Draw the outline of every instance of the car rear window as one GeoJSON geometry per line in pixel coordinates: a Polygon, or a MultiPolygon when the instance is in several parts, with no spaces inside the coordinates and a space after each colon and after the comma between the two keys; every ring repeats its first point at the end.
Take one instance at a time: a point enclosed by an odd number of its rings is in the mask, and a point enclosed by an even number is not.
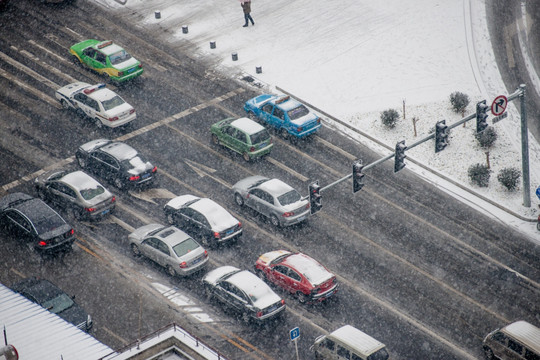
{"type": "Polygon", "coordinates": [[[43,234],[54,230],[66,224],[64,220],[57,214],[53,212],[52,213],[39,217],[38,219],[34,219],[34,225],[38,234],[43,234]]]}
{"type": "Polygon", "coordinates": [[[181,243],[174,246],[173,249],[175,253],[178,257],[181,257],[185,255],[191,251],[197,249],[200,245],[192,239],[190,238],[181,243]]]}
{"type": "Polygon", "coordinates": [[[301,200],[301,195],[294,189],[278,197],[278,200],[280,204],[284,206],[287,205],[297,202],[301,200]]]}
{"type": "Polygon", "coordinates": [[[257,133],[251,135],[251,143],[254,144],[258,144],[266,141],[270,139],[270,135],[268,131],[265,129],[257,133]]]}
{"type": "Polygon", "coordinates": [[[63,293],[56,297],[42,303],[42,307],[56,314],[61,312],[71,307],[74,303],[70,297],[67,294],[63,293]]]}
{"type": "Polygon", "coordinates": [[[86,200],[90,200],[104,193],[106,191],[105,190],[102,186],[98,186],[95,188],[85,189],[80,191],[82,197],[86,200]]]}
{"type": "Polygon", "coordinates": [[[125,103],[125,101],[119,96],[117,95],[112,98],[108,100],[102,102],[103,106],[105,110],[106,111],[110,110],[125,103]]]}
{"type": "Polygon", "coordinates": [[[289,111],[288,112],[289,118],[292,120],[294,120],[302,117],[308,114],[309,113],[309,109],[303,105],[300,105],[300,106],[289,111]]]}
{"type": "Polygon", "coordinates": [[[109,56],[109,57],[111,64],[115,65],[123,62],[131,58],[131,55],[124,50],[121,50],[109,56]]]}
{"type": "Polygon", "coordinates": [[[389,355],[386,349],[384,348],[381,349],[367,357],[368,360],[385,360],[389,359],[389,355]]]}

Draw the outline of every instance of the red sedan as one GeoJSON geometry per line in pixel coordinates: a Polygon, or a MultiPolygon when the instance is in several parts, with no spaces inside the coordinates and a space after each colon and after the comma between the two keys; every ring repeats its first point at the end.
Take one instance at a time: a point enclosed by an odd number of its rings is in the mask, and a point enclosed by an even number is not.
{"type": "Polygon", "coordinates": [[[255,263],[255,270],[259,277],[272,283],[296,295],[298,299],[301,303],[323,301],[337,292],[337,280],[335,275],[328,271],[325,267],[315,260],[305,254],[299,253],[294,254],[285,250],[278,250],[262,254],[255,263]]]}

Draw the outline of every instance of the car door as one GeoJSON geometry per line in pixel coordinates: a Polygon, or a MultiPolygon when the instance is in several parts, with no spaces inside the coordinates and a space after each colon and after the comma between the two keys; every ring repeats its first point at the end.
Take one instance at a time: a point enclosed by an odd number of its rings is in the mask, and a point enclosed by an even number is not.
{"type": "Polygon", "coordinates": [[[110,181],[118,177],[120,172],[120,165],[118,161],[112,156],[104,152],[95,152],[95,165],[96,173],[101,177],[110,181]]]}
{"type": "Polygon", "coordinates": [[[247,309],[247,301],[243,297],[242,291],[232,284],[225,281],[222,282],[223,298],[226,303],[237,311],[242,312],[247,309]]]}
{"type": "Polygon", "coordinates": [[[305,291],[304,287],[302,283],[302,278],[299,273],[295,270],[289,267],[286,279],[287,288],[291,293],[295,293],[299,291],[301,291],[305,293],[305,291]]]}
{"type": "Polygon", "coordinates": [[[50,195],[51,200],[56,204],[61,207],[69,206],[73,206],[76,200],[75,192],[66,185],[58,181],[52,181],[48,183],[48,187],[50,195]]]}
{"type": "Polygon", "coordinates": [[[236,141],[235,135],[236,129],[233,127],[229,125],[225,125],[222,129],[222,144],[225,146],[234,150],[234,144],[236,141]]]}
{"type": "Polygon", "coordinates": [[[168,246],[161,240],[156,238],[155,240],[156,248],[156,259],[155,261],[160,265],[164,267],[169,263],[170,255],[170,251],[168,246]]]}
{"type": "Polygon", "coordinates": [[[81,58],[85,64],[89,65],[87,66],[93,67],[95,55],[97,52],[98,51],[91,47],[88,47],[82,51],[81,58]]]}
{"type": "Polygon", "coordinates": [[[337,344],[332,340],[328,338],[325,338],[321,343],[317,349],[317,353],[321,355],[321,359],[335,360],[337,357],[336,352],[336,348],[337,344]]]}
{"type": "Polygon", "coordinates": [[[261,109],[260,118],[270,125],[274,125],[272,123],[272,114],[274,106],[270,103],[266,103],[261,109]]]}
{"type": "Polygon", "coordinates": [[[271,281],[273,282],[277,285],[285,289],[289,289],[288,270],[289,270],[287,266],[281,265],[277,265],[272,268],[271,274],[271,281]]]}
{"type": "Polygon", "coordinates": [[[181,230],[182,230],[193,236],[192,234],[194,233],[193,216],[195,212],[194,210],[188,207],[183,207],[185,208],[180,208],[177,212],[175,218],[175,222],[181,230]]]}
{"type": "Polygon", "coordinates": [[[145,239],[141,244],[141,252],[148,258],[155,262],[157,262],[157,246],[158,246],[156,241],[157,239],[153,237],[152,237],[145,239]]]}
{"type": "Polygon", "coordinates": [[[284,127],[286,122],[285,118],[285,114],[283,110],[276,106],[274,106],[274,110],[272,114],[272,125],[277,129],[284,127]]]}
{"type": "Polygon", "coordinates": [[[249,190],[248,196],[245,200],[246,205],[247,205],[255,210],[260,213],[263,213],[265,207],[263,203],[264,203],[264,191],[260,189],[256,188],[249,190]]]}
{"type": "Polygon", "coordinates": [[[213,232],[208,221],[204,215],[195,210],[194,209],[192,220],[192,225],[191,225],[194,233],[196,233],[199,237],[208,239],[209,238],[213,232]]]}
{"type": "Polygon", "coordinates": [[[32,238],[37,236],[36,232],[35,232],[34,228],[28,219],[17,211],[12,209],[9,209],[4,212],[4,215],[6,220],[6,224],[11,232],[25,238],[32,238]]]}
{"type": "Polygon", "coordinates": [[[241,154],[248,151],[249,147],[247,143],[247,137],[245,133],[237,129],[236,128],[234,136],[234,140],[233,147],[234,145],[234,150],[241,154]]]}
{"type": "Polygon", "coordinates": [[[95,116],[96,111],[95,106],[95,101],[82,92],[78,92],[74,97],[80,110],[88,117],[93,119],[95,116]]]}

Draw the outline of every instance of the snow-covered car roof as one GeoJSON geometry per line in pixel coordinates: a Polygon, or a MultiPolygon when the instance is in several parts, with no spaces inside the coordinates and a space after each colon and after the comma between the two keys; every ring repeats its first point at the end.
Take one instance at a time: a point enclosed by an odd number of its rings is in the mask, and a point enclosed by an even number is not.
{"type": "Polygon", "coordinates": [[[339,339],[350,347],[358,349],[363,353],[370,354],[384,347],[385,345],[372,337],[357,329],[350,325],[345,325],[330,334],[334,336],[339,339]]]}
{"type": "Polygon", "coordinates": [[[291,186],[278,179],[271,179],[259,185],[259,188],[277,197],[288,192],[295,189],[291,187],[291,186]]]}
{"type": "Polygon", "coordinates": [[[101,138],[103,139],[99,139],[93,140],[84,144],[80,146],[81,149],[87,152],[89,152],[101,147],[106,144],[110,143],[111,141],[112,140],[101,138]]]}
{"type": "Polygon", "coordinates": [[[170,200],[166,205],[177,210],[181,208],[186,203],[196,199],[200,199],[199,197],[192,195],[182,195],[177,197],[170,200]]]}
{"type": "Polygon", "coordinates": [[[260,124],[248,118],[244,117],[238,119],[231,122],[231,126],[233,126],[241,130],[249,135],[251,135],[259,132],[264,130],[265,128],[260,124]]]}
{"type": "Polygon", "coordinates": [[[225,280],[228,282],[243,290],[250,298],[255,306],[262,309],[281,300],[281,298],[262,280],[254,274],[247,270],[243,270],[232,275],[225,280]]]}
{"type": "Polygon", "coordinates": [[[306,255],[301,253],[296,253],[298,254],[293,254],[284,259],[283,263],[288,265],[303,274],[311,284],[315,286],[319,285],[335,276],[331,273],[318,262],[312,258],[306,255]]]}
{"type": "Polygon", "coordinates": [[[279,97],[277,98],[272,100],[278,107],[285,111],[289,111],[302,105],[304,105],[295,99],[289,97],[288,99],[282,102],[278,102],[284,97],[279,97]]]}
{"type": "Polygon", "coordinates": [[[266,264],[268,264],[274,260],[284,255],[290,254],[292,253],[286,250],[276,250],[274,251],[268,252],[263,254],[259,256],[259,260],[265,263],[266,264]]]}
{"type": "Polygon", "coordinates": [[[109,41],[104,41],[96,45],[96,49],[97,48],[106,55],[110,55],[123,50],[125,51],[122,47],[114,43],[112,43],[103,47],[100,48],[100,45],[103,45],[107,43],[109,41]]]}
{"type": "Polygon", "coordinates": [[[192,238],[183,231],[173,226],[170,226],[159,231],[156,235],[167,244],[172,247],[190,238],[192,238]]]}
{"type": "Polygon", "coordinates": [[[138,155],[138,153],[135,149],[128,145],[124,143],[115,141],[108,144],[100,148],[102,151],[107,153],[111,155],[120,161],[124,160],[128,160],[138,155]]]}
{"type": "Polygon", "coordinates": [[[88,88],[88,87],[92,86],[92,85],[85,82],[75,82],[64,86],[57,90],[57,92],[69,95],[78,92],[82,89],[88,88]]]}
{"type": "Polygon", "coordinates": [[[220,279],[229,274],[240,271],[241,270],[233,266],[222,266],[210,271],[204,276],[203,281],[207,282],[211,284],[215,284],[218,279],[220,279]]]}
{"type": "Polygon", "coordinates": [[[102,185],[100,183],[89,175],[80,170],[64,175],[61,179],[61,181],[71,185],[78,190],[82,190],[86,189],[95,188],[102,185]]]}
{"type": "Polygon", "coordinates": [[[220,230],[233,226],[239,222],[236,218],[235,218],[225,209],[220,205],[208,198],[202,198],[188,206],[194,209],[205,215],[207,219],[212,227],[220,228],[220,230]]]}
{"type": "Polygon", "coordinates": [[[109,100],[119,95],[113,91],[105,87],[101,87],[101,88],[95,90],[86,95],[95,100],[102,102],[109,100]]]}

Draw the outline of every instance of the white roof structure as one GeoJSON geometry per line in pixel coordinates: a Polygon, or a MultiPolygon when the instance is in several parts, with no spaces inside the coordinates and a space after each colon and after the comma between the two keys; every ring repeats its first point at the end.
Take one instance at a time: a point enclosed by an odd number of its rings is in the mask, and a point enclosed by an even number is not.
{"type": "Polygon", "coordinates": [[[5,329],[8,343],[15,346],[21,359],[52,359],[75,360],[95,360],[114,351],[77,327],[1,284],[0,285],[0,326],[5,329]]]}
{"type": "Polygon", "coordinates": [[[365,354],[371,354],[376,351],[386,346],[380,342],[372,337],[357,329],[350,325],[346,325],[331,333],[332,337],[338,338],[344,343],[351,347],[360,351],[365,354]]]}

